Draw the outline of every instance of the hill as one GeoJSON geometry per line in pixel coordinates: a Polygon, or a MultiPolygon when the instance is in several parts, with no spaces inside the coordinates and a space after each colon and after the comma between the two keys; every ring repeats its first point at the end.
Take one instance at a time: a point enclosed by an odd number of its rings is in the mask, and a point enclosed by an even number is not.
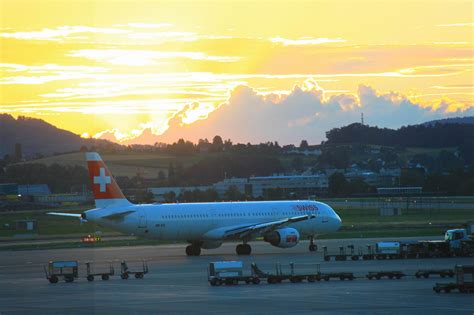
{"type": "Polygon", "coordinates": [[[429,126],[432,126],[436,124],[474,124],[474,116],[469,116],[471,117],[459,117],[443,119],[435,120],[426,122],[421,125],[429,126]]]}
{"type": "Polygon", "coordinates": [[[353,144],[358,143],[362,144],[401,147],[441,148],[448,147],[457,147],[474,144],[474,124],[445,124],[423,125],[406,126],[396,130],[385,128],[372,127],[358,123],[355,123],[344,127],[332,129],[326,133],[327,140],[325,144],[353,144]]]}
{"type": "Polygon", "coordinates": [[[0,114],[0,157],[8,154],[13,155],[16,143],[21,144],[22,150],[24,156],[30,156],[38,154],[49,155],[56,153],[61,153],[65,152],[78,151],[83,146],[119,146],[106,140],[86,139],[82,138],[78,135],[73,133],[56,127],[40,119],[30,118],[21,116],[16,119],[10,115],[6,114],[0,114]]]}

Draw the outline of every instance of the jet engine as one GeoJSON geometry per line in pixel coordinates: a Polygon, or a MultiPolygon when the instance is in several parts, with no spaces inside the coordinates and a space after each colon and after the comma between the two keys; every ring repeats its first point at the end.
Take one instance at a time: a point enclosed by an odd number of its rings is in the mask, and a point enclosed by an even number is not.
{"type": "Polygon", "coordinates": [[[288,248],[293,247],[299,242],[300,236],[299,232],[293,228],[282,228],[284,229],[279,229],[269,233],[264,236],[264,240],[272,245],[276,247],[283,248],[288,248]]]}

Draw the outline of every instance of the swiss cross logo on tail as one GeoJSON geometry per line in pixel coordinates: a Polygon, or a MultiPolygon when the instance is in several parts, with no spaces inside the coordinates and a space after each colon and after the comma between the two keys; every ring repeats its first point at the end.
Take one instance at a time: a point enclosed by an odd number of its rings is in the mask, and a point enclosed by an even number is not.
{"type": "Polygon", "coordinates": [[[90,179],[95,200],[102,199],[126,199],[114,179],[112,175],[98,153],[94,152],[89,152],[85,154],[88,166],[90,179]]]}
{"type": "Polygon", "coordinates": [[[93,184],[99,184],[100,186],[100,192],[106,192],[106,185],[111,183],[111,179],[110,176],[106,176],[105,173],[105,169],[101,167],[99,176],[94,176],[93,182],[95,183],[93,184]]]}

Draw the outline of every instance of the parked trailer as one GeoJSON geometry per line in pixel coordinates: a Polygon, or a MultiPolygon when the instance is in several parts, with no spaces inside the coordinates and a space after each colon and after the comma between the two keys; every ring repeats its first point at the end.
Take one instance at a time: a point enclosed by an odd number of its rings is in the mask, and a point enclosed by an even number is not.
{"type": "Polygon", "coordinates": [[[369,272],[366,277],[370,280],[375,279],[380,280],[380,279],[385,277],[389,279],[401,279],[401,278],[406,276],[405,274],[400,271],[379,271],[375,272],[369,272]]]}
{"type": "Polygon", "coordinates": [[[360,259],[363,258],[363,251],[361,247],[358,247],[356,253],[354,245],[349,245],[347,246],[350,250],[350,254],[349,256],[351,260],[355,261],[360,259]]]}
{"type": "Polygon", "coordinates": [[[448,293],[453,290],[458,290],[462,293],[474,293],[474,265],[465,266],[461,265],[455,265],[454,272],[456,276],[456,282],[452,283],[437,283],[432,289],[437,293],[443,292],[448,293]]]}
{"type": "Polygon", "coordinates": [[[87,278],[88,281],[94,281],[94,277],[96,276],[100,276],[102,280],[106,281],[109,280],[109,277],[114,275],[114,269],[113,264],[111,261],[109,264],[109,270],[108,272],[94,273],[94,266],[92,262],[86,262],[87,278]]]}
{"type": "Polygon", "coordinates": [[[144,275],[148,273],[148,267],[147,262],[143,260],[142,263],[142,270],[134,271],[130,271],[126,261],[122,261],[121,264],[121,278],[125,280],[129,278],[130,275],[134,275],[136,279],[143,279],[144,275]]]}
{"type": "Polygon", "coordinates": [[[446,277],[453,277],[454,275],[454,271],[450,269],[426,269],[422,269],[420,270],[419,270],[415,273],[415,277],[418,278],[424,277],[425,278],[429,278],[430,275],[438,275],[443,278],[446,277]]]}
{"type": "Polygon", "coordinates": [[[281,264],[277,263],[276,266],[276,273],[272,274],[263,271],[253,262],[252,267],[253,272],[257,275],[262,279],[267,279],[267,283],[272,284],[280,283],[285,280],[288,280],[293,283],[297,283],[306,280],[309,282],[322,281],[320,280],[328,281],[332,278],[336,278],[342,280],[351,280],[355,279],[353,273],[346,272],[328,273],[322,273],[320,270],[320,265],[318,264],[315,265],[315,272],[303,273],[297,273],[295,270],[295,265],[292,263],[290,263],[291,273],[283,273],[281,268],[281,264]]]}
{"type": "Polygon", "coordinates": [[[49,282],[54,284],[58,282],[60,278],[63,278],[65,282],[73,282],[78,276],[78,261],[48,261],[48,267],[43,266],[45,272],[46,278],[49,282]]]}
{"type": "Polygon", "coordinates": [[[211,262],[208,267],[208,281],[211,286],[219,286],[223,284],[230,285],[236,285],[240,282],[244,282],[247,284],[251,283],[256,284],[260,284],[260,279],[258,275],[253,272],[250,276],[243,275],[243,261],[221,261],[219,262],[211,262]]]}

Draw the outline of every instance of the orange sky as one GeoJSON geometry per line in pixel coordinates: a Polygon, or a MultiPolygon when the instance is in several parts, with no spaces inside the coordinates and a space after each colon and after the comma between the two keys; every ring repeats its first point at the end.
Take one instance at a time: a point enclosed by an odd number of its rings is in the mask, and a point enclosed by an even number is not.
{"type": "MultiPolygon", "coordinates": [[[[274,105],[283,104],[274,97],[289,98],[285,105],[290,107],[295,85],[308,93],[322,91],[321,108],[296,119],[301,122],[312,122],[314,117],[321,116],[331,97],[355,100],[351,106],[340,105],[339,111],[329,118],[327,127],[339,127],[339,115],[348,121],[359,115],[344,115],[350,111],[360,110],[368,106],[361,101],[361,87],[370,87],[379,101],[390,99],[394,107],[403,100],[415,106],[428,109],[419,119],[472,114],[473,103],[474,22],[472,1],[403,1],[219,1],[197,2],[163,1],[47,1],[0,0],[0,112],[41,118],[59,127],[84,135],[101,136],[120,141],[135,139],[141,142],[172,141],[181,134],[179,130],[167,131],[171,121],[181,126],[194,123],[225,104],[237,107],[229,98],[238,86],[247,86],[255,93],[254,98],[265,101],[271,98],[274,105]],[[146,130],[152,137],[140,136],[146,130]]],[[[392,121],[382,119],[383,112],[367,110],[367,117],[372,124],[383,124],[394,127],[404,123],[403,112],[392,121]]],[[[199,135],[211,137],[207,132],[221,132],[206,123],[199,123],[199,135]]],[[[239,129],[221,131],[233,138],[238,138],[239,129]]],[[[294,141],[282,133],[280,141],[294,141]]],[[[274,111],[270,109],[264,115],[271,119],[274,111]]],[[[251,134],[244,141],[257,141],[251,134]]],[[[250,110],[241,104],[241,111],[250,110]]]]}

